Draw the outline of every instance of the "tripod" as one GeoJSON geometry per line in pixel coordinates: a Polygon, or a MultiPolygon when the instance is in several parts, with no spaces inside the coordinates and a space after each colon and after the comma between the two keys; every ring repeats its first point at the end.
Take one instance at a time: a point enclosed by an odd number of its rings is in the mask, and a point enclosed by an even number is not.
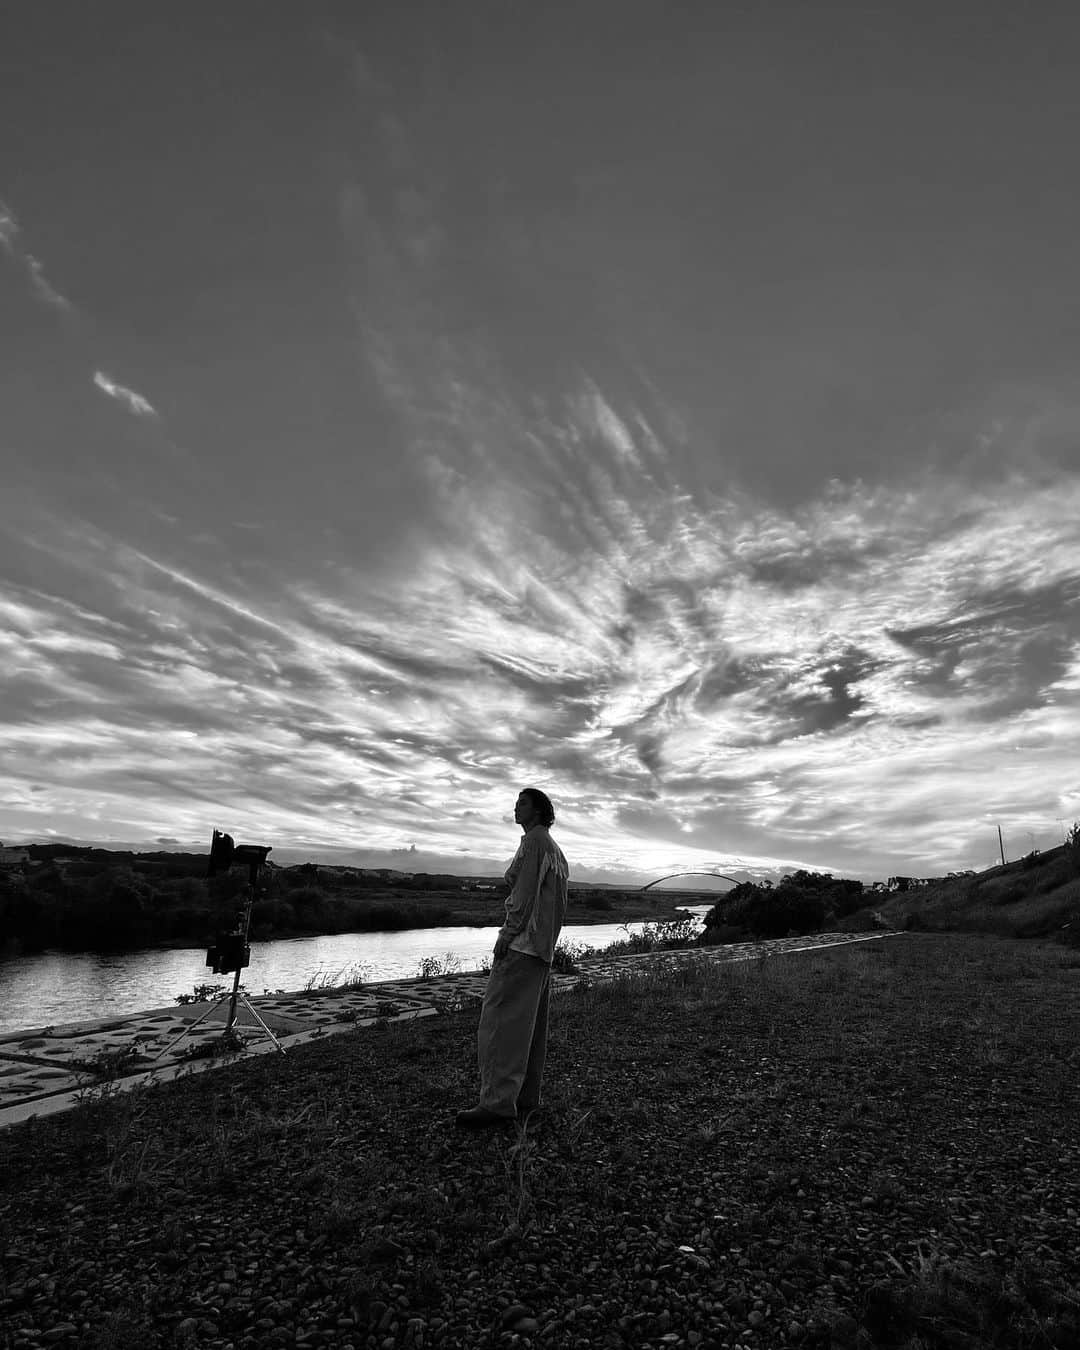
{"type": "Polygon", "coordinates": [[[211,853],[209,875],[222,868],[227,870],[234,860],[248,862],[249,876],[244,907],[234,932],[219,935],[215,944],[208,952],[208,963],[216,973],[234,972],[233,990],[216,995],[205,1010],[191,1025],[186,1027],[153,1057],[158,1059],[198,1027],[227,999],[229,1004],[223,1040],[233,1037],[238,1003],[244,1007],[281,1054],[285,1054],[285,1049],[239,987],[242,969],[248,966],[250,959],[249,931],[253,907],[257,892],[259,869],[270,849],[250,846],[234,847],[229,835],[222,836],[215,829],[211,853]]]}

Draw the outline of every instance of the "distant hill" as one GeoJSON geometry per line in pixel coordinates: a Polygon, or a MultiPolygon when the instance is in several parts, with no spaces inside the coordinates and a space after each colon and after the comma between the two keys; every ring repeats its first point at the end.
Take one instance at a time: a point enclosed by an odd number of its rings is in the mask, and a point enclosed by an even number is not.
{"type": "MultiPolygon", "coordinates": [[[[164,870],[178,876],[205,877],[209,853],[163,850],[135,851],[61,842],[20,844],[7,852],[25,854],[31,863],[50,863],[73,864],[84,877],[118,866],[127,866],[137,873],[157,873],[164,870]]],[[[352,877],[391,882],[413,881],[428,888],[439,886],[456,888],[467,882],[490,883],[501,882],[503,877],[485,876],[478,877],[332,864],[301,863],[285,867],[269,858],[266,868],[329,881],[346,881],[352,877]]]]}
{"type": "Polygon", "coordinates": [[[1080,854],[1065,845],[977,873],[943,878],[916,887],[873,897],[871,905],[837,924],[840,929],[865,928],[872,914],[887,928],[986,933],[1015,938],[1063,937],[1080,943],[1080,854]]]}

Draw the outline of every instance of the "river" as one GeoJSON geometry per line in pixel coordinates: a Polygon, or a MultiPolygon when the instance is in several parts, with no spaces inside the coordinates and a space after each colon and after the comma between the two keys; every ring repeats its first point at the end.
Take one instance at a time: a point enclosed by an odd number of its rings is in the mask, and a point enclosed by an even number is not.
{"type": "MultiPolygon", "coordinates": [[[[178,995],[192,993],[197,984],[231,983],[232,977],[216,976],[205,966],[205,947],[112,954],[46,952],[0,960],[0,1034],[118,1016],[174,1005],[178,995]]],[[[336,934],[252,943],[250,966],[243,972],[243,985],[252,997],[266,992],[289,991],[359,977],[372,982],[417,976],[422,958],[450,959],[461,972],[476,971],[491,955],[498,927],[441,927],[392,932],[336,934]]],[[[642,929],[642,923],[565,926],[560,941],[599,949],[642,929]]],[[[700,919],[709,909],[708,904],[685,907],[700,919]]]]}

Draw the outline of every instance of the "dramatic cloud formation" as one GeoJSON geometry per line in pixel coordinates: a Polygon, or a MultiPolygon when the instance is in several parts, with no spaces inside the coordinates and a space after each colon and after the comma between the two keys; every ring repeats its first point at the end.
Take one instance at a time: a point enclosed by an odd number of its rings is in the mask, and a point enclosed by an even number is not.
{"type": "MultiPolygon", "coordinates": [[[[1080,473],[1076,341],[1055,306],[1072,235],[1058,215],[1033,249],[1023,190],[1042,183],[1024,148],[1052,132],[1059,100],[1002,119],[989,73],[969,73],[956,105],[938,101],[961,67],[946,38],[896,25],[893,51],[859,29],[843,62],[796,21],[771,44],[750,22],[704,39],[667,18],[672,58],[638,8],[627,12],[623,64],[596,66],[604,25],[583,23],[570,57],[556,17],[524,32],[391,14],[250,41],[230,19],[156,36],[138,29],[127,56],[98,52],[133,101],[159,119],[96,160],[112,203],[79,244],[42,228],[91,328],[54,327],[11,210],[0,211],[0,244],[24,286],[20,359],[3,379],[17,464],[0,518],[1,838],[52,832],[95,840],[204,841],[214,825],[285,848],[342,849],[488,871],[513,849],[513,796],[527,782],[549,789],[577,875],[650,875],[687,868],[764,871],[799,864],[859,875],[928,874],[991,861],[1000,821],[1013,852],[1052,845],[1080,811],[1080,473]],[[1011,158],[1009,204],[996,197],[999,166],[968,141],[975,107],[1011,158]],[[185,117],[200,119],[204,155],[156,159],[185,117]],[[817,88],[842,90],[852,103],[842,117],[817,88]]],[[[36,221],[60,216],[76,180],[25,176],[36,221]]]]}

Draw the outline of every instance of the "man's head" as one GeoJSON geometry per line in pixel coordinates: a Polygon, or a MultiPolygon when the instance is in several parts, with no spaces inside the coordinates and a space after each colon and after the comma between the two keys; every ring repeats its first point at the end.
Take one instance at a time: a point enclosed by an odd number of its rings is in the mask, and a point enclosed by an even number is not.
{"type": "Polygon", "coordinates": [[[516,802],[514,816],[516,822],[527,830],[538,823],[548,827],[554,824],[555,816],[552,805],[546,794],[537,789],[529,787],[521,791],[516,802]]]}

